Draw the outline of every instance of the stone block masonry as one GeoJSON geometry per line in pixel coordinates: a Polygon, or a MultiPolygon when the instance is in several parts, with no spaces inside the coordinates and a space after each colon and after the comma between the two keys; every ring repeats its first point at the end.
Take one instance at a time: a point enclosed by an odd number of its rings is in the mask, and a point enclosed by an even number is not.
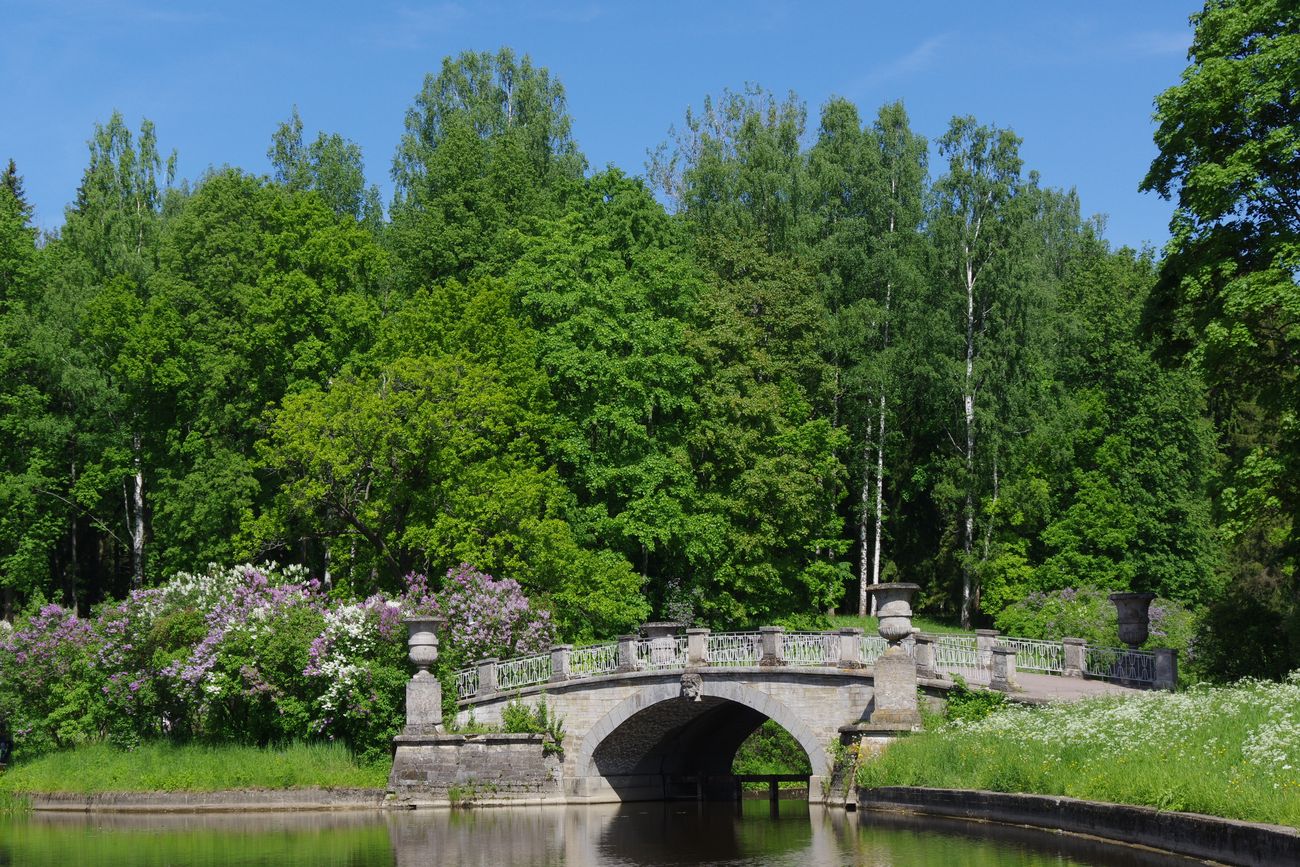
{"type": "Polygon", "coordinates": [[[563,803],[559,757],[546,754],[541,734],[472,734],[400,735],[395,740],[394,762],[388,786],[392,803],[397,806],[434,806],[463,803],[522,802],[563,803]]]}

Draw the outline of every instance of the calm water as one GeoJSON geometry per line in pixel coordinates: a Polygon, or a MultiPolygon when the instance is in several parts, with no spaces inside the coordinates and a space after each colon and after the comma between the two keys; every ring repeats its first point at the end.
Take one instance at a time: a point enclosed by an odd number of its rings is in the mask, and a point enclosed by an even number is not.
{"type": "Polygon", "coordinates": [[[804,802],[782,802],[776,816],[765,801],[749,801],[738,814],[735,805],[680,803],[574,808],[525,808],[385,813],[104,816],[38,814],[0,820],[0,865],[196,865],[297,865],[503,867],[519,865],[573,865],[577,867],[639,867],[653,865],[783,865],[802,867],[924,865],[1058,865],[1190,865],[1194,862],[1057,835],[930,819],[894,817],[811,808],[804,802]]]}

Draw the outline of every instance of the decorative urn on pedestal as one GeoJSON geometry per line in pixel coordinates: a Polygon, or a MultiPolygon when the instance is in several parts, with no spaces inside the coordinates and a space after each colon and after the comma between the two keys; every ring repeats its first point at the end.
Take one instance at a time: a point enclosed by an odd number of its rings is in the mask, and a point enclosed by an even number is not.
{"type": "Polygon", "coordinates": [[[402,618],[408,629],[408,657],[417,670],[407,684],[406,697],[406,725],[403,733],[411,735],[424,735],[436,733],[442,723],[441,686],[437,678],[429,670],[438,658],[438,632],[447,622],[443,618],[425,615],[414,615],[402,618]]]}
{"type": "Polygon", "coordinates": [[[1152,593],[1127,592],[1110,594],[1109,599],[1115,604],[1118,617],[1118,637],[1132,649],[1137,650],[1149,637],[1149,606],[1156,595],[1152,593]]]}
{"type": "Polygon", "coordinates": [[[920,589],[919,585],[911,583],[883,583],[870,586],[867,590],[875,595],[878,620],[878,633],[890,643],[888,653],[901,648],[900,643],[912,633],[911,612],[910,602],[914,594],[920,589]]]}
{"type": "Polygon", "coordinates": [[[919,728],[921,722],[917,698],[917,669],[915,661],[901,644],[912,632],[910,600],[919,589],[919,585],[910,583],[882,583],[867,589],[875,595],[879,634],[890,644],[874,665],[874,709],[870,718],[871,726],[902,731],[919,728]]]}

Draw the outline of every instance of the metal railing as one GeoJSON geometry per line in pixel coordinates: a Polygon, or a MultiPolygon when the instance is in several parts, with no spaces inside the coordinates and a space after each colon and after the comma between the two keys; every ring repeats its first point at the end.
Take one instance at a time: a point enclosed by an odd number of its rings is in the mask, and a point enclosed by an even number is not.
{"type": "Polygon", "coordinates": [[[581,677],[613,672],[619,667],[618,648],[617,643],[608,643],[573,649],[570,654],[569,665],[570,677],[581,677]]]}
{"type": "Polygon", "coordinates": [[[659,669],[684,668],[687,664],[687,640],[685,636],[671,636],[667,638],[641,639],[635,643],[637,667],[648,670],[659,669]]]}
{"type": "Polygon", "coordinates": [[[515,659],[497,664],[497,691],[509,691],[548,681],[551,675],[551,655],[543,654],[515,659]]]}
{"type": "MultiPolygon", "coordinates": [[[[991,649],[996,646],[1015,650],[1015,671],[1063,676],[1067,655],[1064,643],[1015,637],[942,633],[929,639],[933,652],[933,666],[938,677],[960,676],[973,685],[989,685],[992,673],[991,649]]],[[[616,642],[568,650],[567,678],[572,680],[615,672],[622,667],[622,653],[631,653],[631,664],[643,671],[680,669],[689,666],[689,637],[681,635],[631,641],[629,649],[616,642]]],[[[1082,645],[1082,675],[1136,687],[1152,688],[1156,682],[1156,654],[1152,652],[1082,645]]],[[[780,663],[799,666],[840,665],[841,635],[828,632],[781,632],[779,643],[780,663]]],[[[757,667],[763,655],[763,634],[759,632],[726,632],[704,634],[705,665],[716,667],[757,667]]],[[[552,654],[538,654],[495,663],[495,690],[504,693],[547,682],[554,676],[552,654]]],[[[481,694],[478,667],[456,672],[455,687],[458,700],[465,700],[481,694]]],[[[889,645],[879,635],[863,635],[860,642],[860,662],[873,667],[889,645]]],[[[909,655],[915,657],[915,644],[904,641],[909,655]]]]}
{"type": "Polygon", "coordinates": [[[788,664],[809,666],[824,665],[838,660],[838,635],[833,633],[815,632],[793,632],[782,635],[783,657],[788,664]]]}
{"type": "Polygon", "coordinates": [[[456,685],[457,699],[462,700],[473,697],[477,694],[479,685],[479,678],[477,668],[459,670],[456,674],[456,685]]]}
{"type": "Polygon", "coordinates": [[[981,664],[976,636],[958,635],[939,635],[934,639],[935,669],[943,676],[959,675],[970,684],[988,684],[991,679],[991,668],[981,664]]]}
{"type": "Polygon", "coordinates": [[[1117,648],[1087,646],[1084,653],[1085,665],[1085,676],[1123,683],[1155,684],[1155,654],[1147,651],[1140,651],[1117,648]]]}
{"type": "Polygon", "coordinates": [[[1016,650],[1016,670],[1048,674],[1062,674],[1064,670],[1064,645],[1060,642],[1033,639],[1000,637],[996,640],[998,645],[1016,650]]]}
{"type": "Polygon", "coordinates": [[[879,658],[889,646],[888,641],[879,636],[864,635],[861,640],[860,660],[865,665],[874,665],[879,658]]]}
{"type": "Polygon", "coordinates": [[[709,666],[753,666],[758,664],[762,653],[761,637],[759,633],[710,633],[707,637],[707,657],[709,666]]]}

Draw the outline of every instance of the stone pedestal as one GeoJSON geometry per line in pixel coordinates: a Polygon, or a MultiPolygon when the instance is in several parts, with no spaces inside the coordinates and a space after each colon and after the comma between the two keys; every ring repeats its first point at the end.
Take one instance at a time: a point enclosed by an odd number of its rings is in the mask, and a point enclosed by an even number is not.
{"type": "Polygon", "coordinates": [[[1068,637],[1062,639],[1063,649],[1063,676],[1080,678],[1084,677],[1086,666],[1086,643],[1084,639],[1068,637]]]}
{"type": "Polygon", "coordinates": [[[707,643],[710,630],[706,628],[691,628],[686,630],[687,636],[687,665],[692,666],[708,665],[707,643]]]}
{"type": "Polygon", "coordinates": [[[636,652],[636,645],[639,635],[620,635],[617,640],[618,665],[617,672],[632,672],[639,669],[639,665],[636,652]]]}
{"type": "Polygon", "coordinates": [[[876,662],[874,669],[874,708],[869,720],[873,725],[893,727],[904,730],[918,729],[921,724],[917,698],[917,676],[916,663],[900,648],[895,646],[888,649],[876,662]]]}
{"type": "Polygon", "coordinates": [[[499,661],[497,658],[489,658],[477,661],[478,672],[478,687],[477,696],[482,697],[498,692],[497,679],[497,665],[499,661]]]}
{"type": "Polygon", "coordinates": [[[864,667],[861,661],[861,654],[863,629],[854,627],[845,627],[838,630],[839,644],[839,654],[838,667],[852,669],[864,667]]]}
{"type": "Polygon", "coordinates": [[[762,649],[759,666],[777,666],[784,665],[782,639],[784,630],[780,627],[772,626],[760,627],[762,649]]]}
{"type": "Polygon", "coordinates": [[[1160,648],[1155,650],[1155,675],[1154,688],[1176,692],[1178,681],[1177,651],[1172,649],[1160,648]]]}
{"type": "Polygon", "coordinates": [[[1014,649],[1006,647],[994,647],[991,652],[992,660],[992,672],[990,682],[990,689],[1006,692],[1018,691],[1019,687],[1016,681],[1016,653],[1014,649]]]}
{"type": "Polygon", "coordinates": [[[976,629],[977,666],[985,670],[990,670],[992,665],[992,651],[996,645],[996,639],[1000,632],[992,629],[976,629]]]}
{"type": "Polygon", "coordinates": [[[564,644],[551,647],[551,671],[550,682],[556,682],[567,680],[570,676],[570,664],[573,645],[564,644]]]}
{"type": "Polygon", "coordinates": [[[938,678],[936,651],[936,641],[934,636],[921,633],[914,634],[915,647],[914,656],[918,677],[929,678],[938,678]]]}
{"type": "Polygon", "coordinates": [[[407,682],[406,689],[406,722],[403,729],[404,735],[433,735],[440,731],[443,721],[441,684],[435,676],[428,672],[420,672],[407,682]]]}

